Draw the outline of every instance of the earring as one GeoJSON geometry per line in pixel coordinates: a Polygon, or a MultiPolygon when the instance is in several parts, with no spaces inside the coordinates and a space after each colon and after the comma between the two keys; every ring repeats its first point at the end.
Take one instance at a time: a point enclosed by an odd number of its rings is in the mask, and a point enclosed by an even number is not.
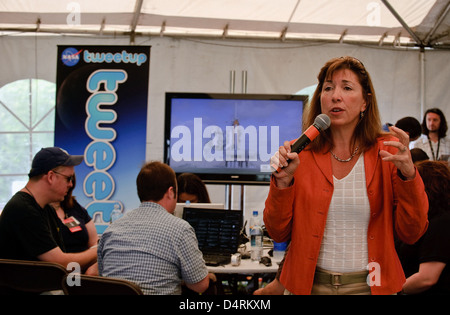
{"type": "Polygon", "coordinates": [[[360,114],[360,119],[362,119],[364,117],[365,111],[361,111],[360,114]]]}

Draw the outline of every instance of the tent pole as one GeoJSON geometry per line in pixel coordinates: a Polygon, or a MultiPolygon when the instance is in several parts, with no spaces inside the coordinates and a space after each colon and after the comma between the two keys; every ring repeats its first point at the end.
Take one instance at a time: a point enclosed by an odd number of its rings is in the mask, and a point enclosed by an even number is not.
{"type": "Polygon", "coordinates": [[[420,118],[421,120],[424,114],[425,104],[425,51],[424,47],[421,47],[420,52],[419,59],[420,57],[420,118]]]}

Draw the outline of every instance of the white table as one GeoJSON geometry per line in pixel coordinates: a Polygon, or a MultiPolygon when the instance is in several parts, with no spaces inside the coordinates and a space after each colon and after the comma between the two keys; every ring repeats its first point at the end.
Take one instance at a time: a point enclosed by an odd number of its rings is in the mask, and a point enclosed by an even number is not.
{"type": "Polygon", "coordinates": [[[279,265],[271,256],[272,266],[268,267],[260,263],[254,262],[249,259],[241,259],[241,262],[239,266],[233,266],[230,264],[218,266],[207,266],[208,271],[213,273],[222,274],[250,274],[273,273],[277,273],[279,265]]]}
{"type": "MultiPolygon", "coordinates": [[[[218,266],[207,266],[208,271],[215,274],[218,280],[220,287],[222,280],[226,280],[234,283],[233,287],[235,291],[231,294],[237,294],[237,288],[236,281],[246,275],[252,276],[253,282],[253,287],[258,289],[258,279],[260,275],[269,274],[273,274],[274,277],[277,272],[279,267],[278,260],[276,260],[271,256],[272,266],[266,266],[263,264],[257,262],[253,262],[250,258],[248,259],[241,259],[241,262],[239,266],[234,266],[230,264],[218,266]]],[[[267,253],[268,249],[263,251],[264,256],[269,256],[267,253]]],[[[219,289],[223,291],[223,286],[219,289]]]]}

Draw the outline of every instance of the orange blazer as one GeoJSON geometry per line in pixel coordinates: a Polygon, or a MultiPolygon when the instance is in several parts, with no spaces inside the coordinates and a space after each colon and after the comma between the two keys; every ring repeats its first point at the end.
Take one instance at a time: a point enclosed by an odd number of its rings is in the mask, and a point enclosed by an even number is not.
{"type": "MultiPolygon", "coordinates": [[[[299,154],[300,164],[294,176],[293,186],[283,189],[279,189],[272,178],[264,212],[264,222],[270,236],[277,242],[291,240],[290,248],[285,259],[280,280],[287,290],[295,294],[310,294],[313,284],[315,270],[326,223],[326,219],[334,188],[332,176],[331,157],[330,153],[315,153],[310,150],[304,150],[299,154]]],[[[394,246],[394,228],[397,237],[409,244],[415,243],[426,231],[428,224],[428,200],[421,177],[417,171],[415,179],[407,181],[402,180],[397,174],[397,169],[393,163],[383,161],[379,155],[379,150],[385,150],[393,154],[397,152],[396,148],[384,145],[383,141],[398,139],[391,136],[379,137],[376,144],[369,150],[364,153],[366,183],[371,212],[367,237],[369,262],[368,260],[369,271],[373,281],[371,288],[372,294],[391,294],[401,291],[405,276],[394,246]]]]}

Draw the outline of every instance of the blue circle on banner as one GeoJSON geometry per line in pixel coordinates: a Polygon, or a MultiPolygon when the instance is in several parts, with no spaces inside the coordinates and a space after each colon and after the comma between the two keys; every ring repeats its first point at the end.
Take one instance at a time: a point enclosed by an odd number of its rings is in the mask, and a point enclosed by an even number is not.
{"type": "Polygon", "coordinates": [[[82,50],[78,51],[74,48],[71,47],[66,49],[62,52],[61,59],[64,64],[69,67],[74,66],[79,62],[80,58],[80,54],[82,50]]]}

